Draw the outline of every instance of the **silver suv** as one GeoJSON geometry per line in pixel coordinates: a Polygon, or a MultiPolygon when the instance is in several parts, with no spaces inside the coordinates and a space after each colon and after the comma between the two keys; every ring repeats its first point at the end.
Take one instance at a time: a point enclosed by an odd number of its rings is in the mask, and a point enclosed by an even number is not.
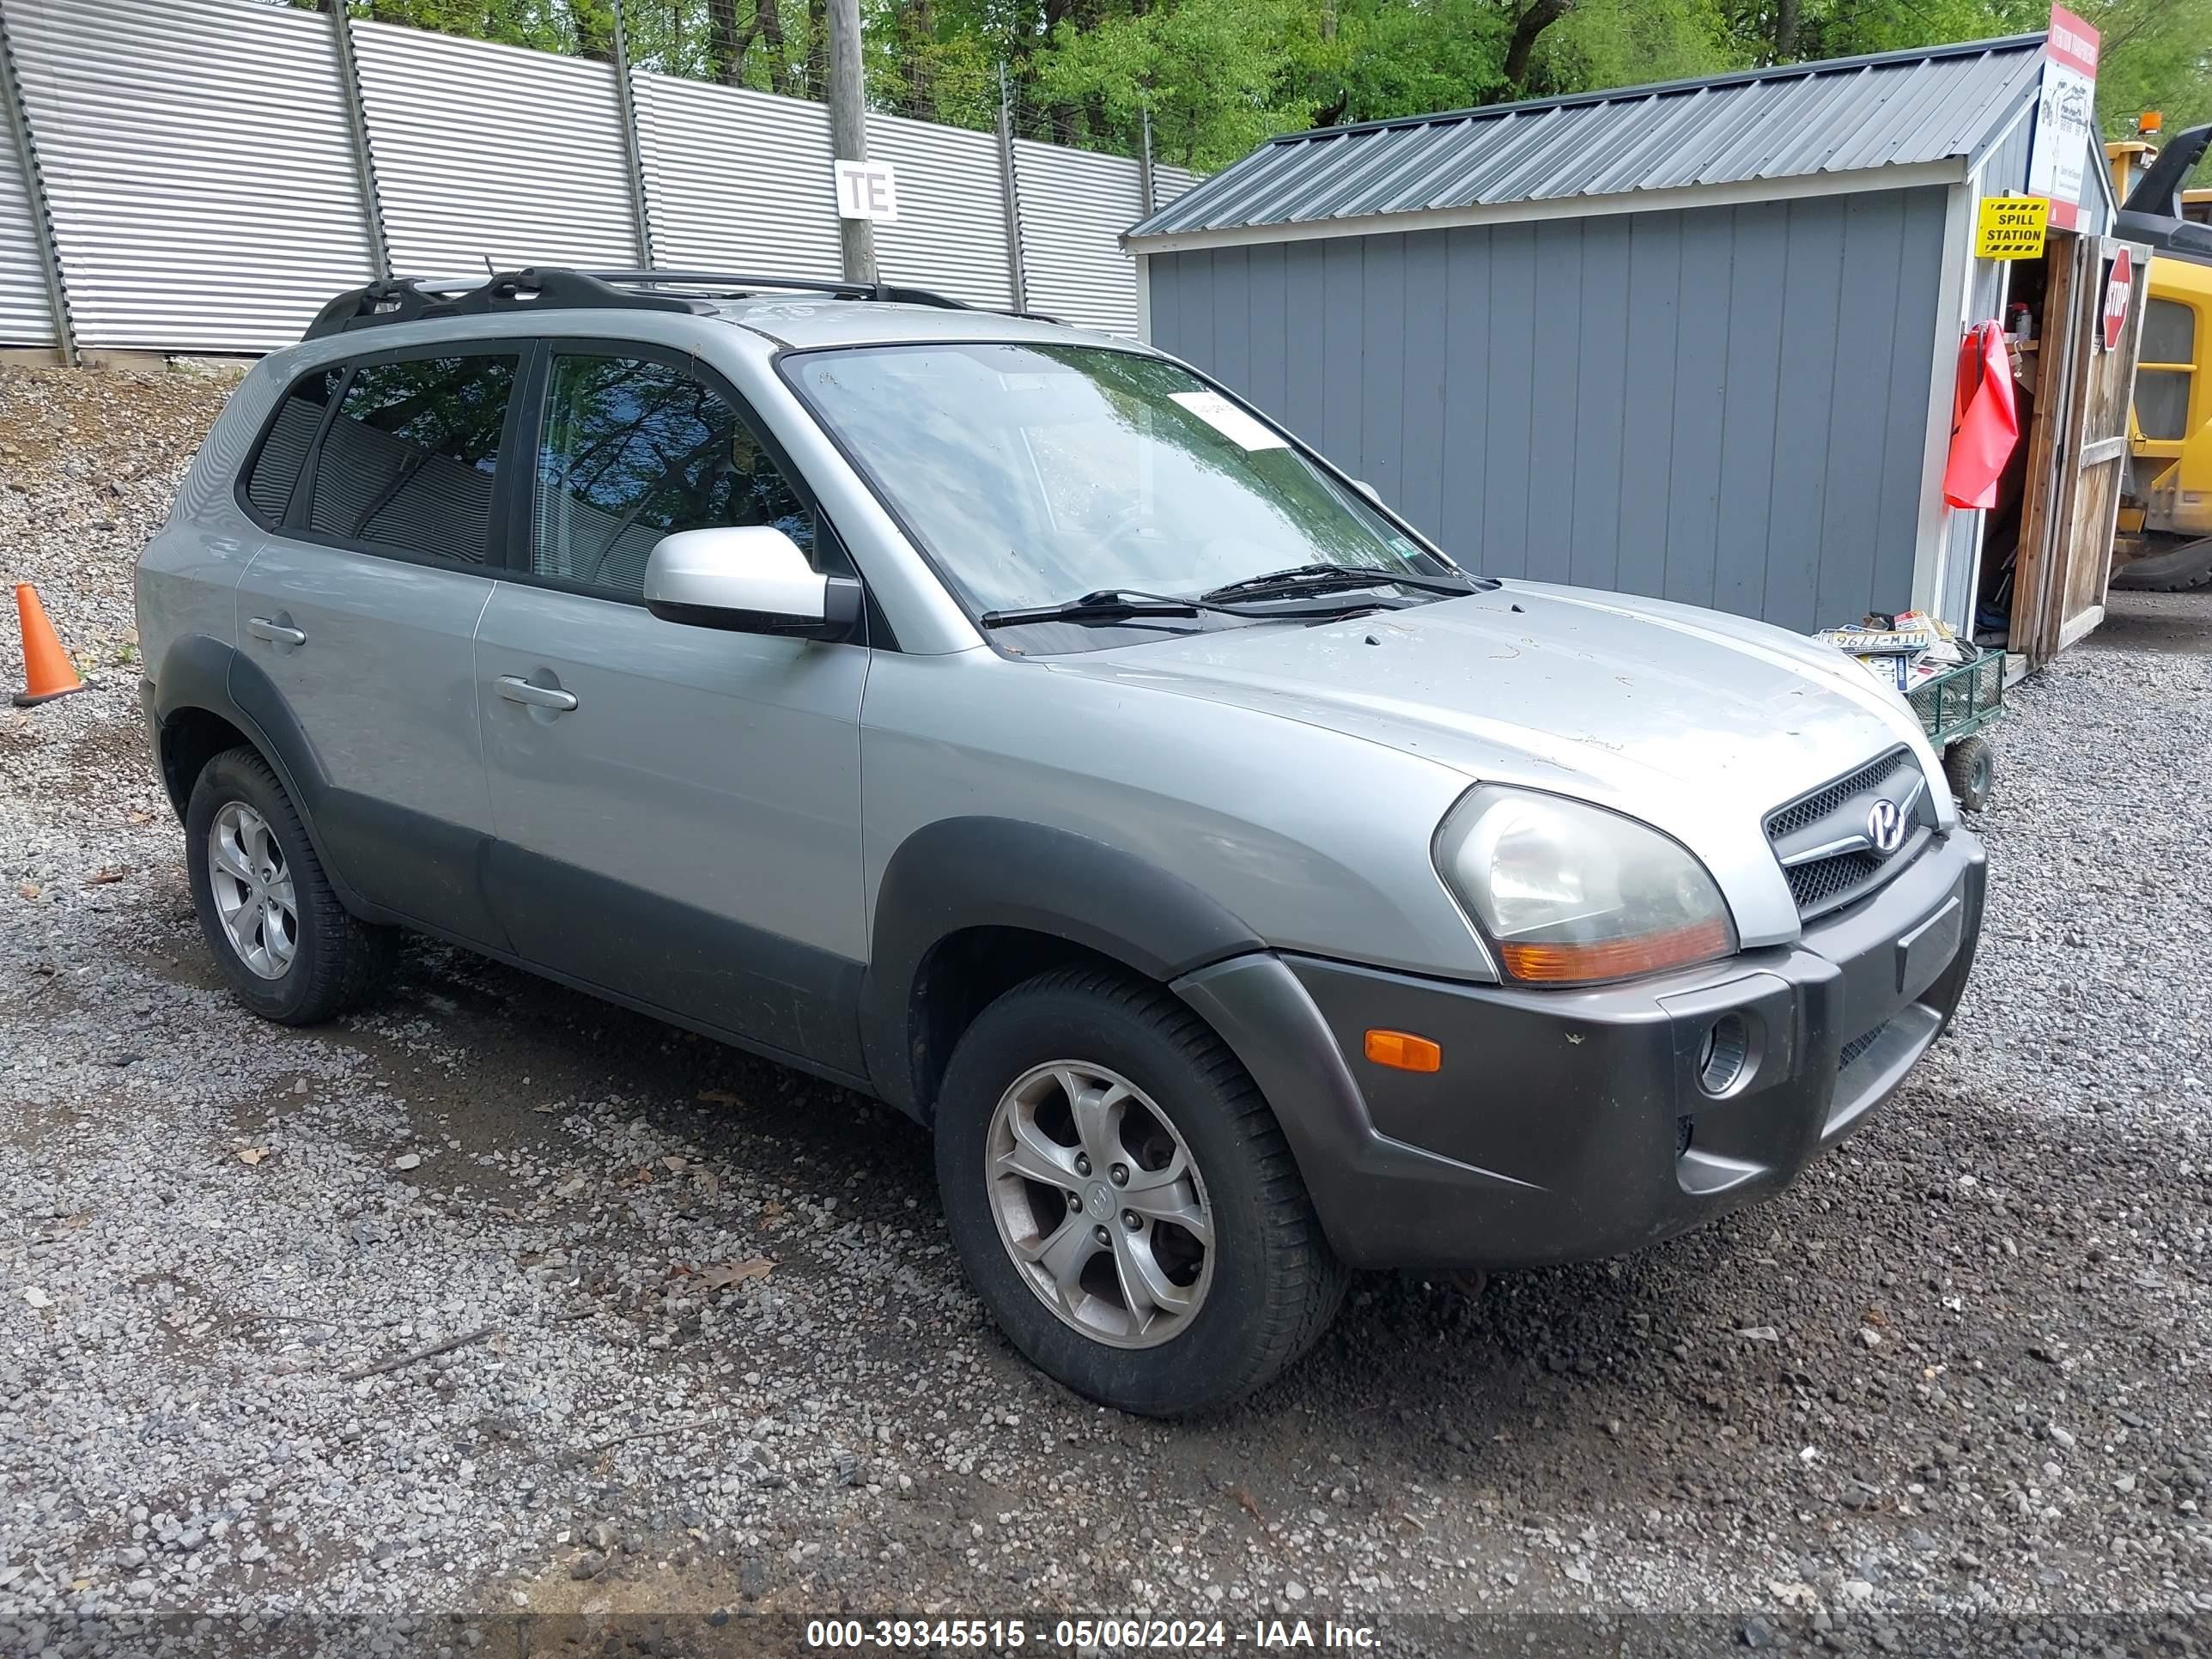
{"type": "Polygon", "coordinates": [[[137,571],[145,708],[208,939],[243,1002],[275,1021],[323,1020],[371,991],[405,927],[435,935],[874,1095],[933,1128],[945,1219],[975,1288],[1018,1347],[1072,1389],[1133,1412],[1167,1414],[1235,1401],[1316,1340],[1354,1267],[1496,1268],[1594,1257],[1641,1246],[1781,1188],[1888,1096],[1948,1022],[1966,981],[1982,916],[1984,860],[1909,710],[1829,647],[1694,608],[1474,574],[1291,435],[1185,366],[1128,342],[897,290],[708,276],[543,270],[460,286],[387,283],[342,295],[234,394],[137,571]]]}

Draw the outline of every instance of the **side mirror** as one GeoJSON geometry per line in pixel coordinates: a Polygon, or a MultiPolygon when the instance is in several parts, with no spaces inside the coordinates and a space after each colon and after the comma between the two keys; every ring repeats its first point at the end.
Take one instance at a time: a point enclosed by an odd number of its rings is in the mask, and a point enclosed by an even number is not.
{"type": "Polygon", "coordinates": [[[708,528],[672,533],[661,538],[652,549],[644,574],[642,596],[651,615],[668,622],[736,631],[830,641],[849,637],[861,614],[861,588],[858,580],[819,574],[784,531],[768,526],[708,528]]]}
{"type": "Polygon", "coordinates": [[[1364,480],[1352,479],[1351,483],[1357,491],[1379,508],[1384,505],[1382,499],[1376,488],[1364,480]]]}

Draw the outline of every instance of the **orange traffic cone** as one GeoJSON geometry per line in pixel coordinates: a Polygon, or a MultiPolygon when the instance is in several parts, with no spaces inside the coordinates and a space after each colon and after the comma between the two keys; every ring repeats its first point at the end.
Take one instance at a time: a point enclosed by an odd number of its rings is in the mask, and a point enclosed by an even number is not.
{"type": "Polygon", "coordinates": [[[26,668],[26,689],[12,699],[16,707],[30,707],[84,689],[84,683],[75,671],[31,584],[24,583],[15,586],[26,668]]]}

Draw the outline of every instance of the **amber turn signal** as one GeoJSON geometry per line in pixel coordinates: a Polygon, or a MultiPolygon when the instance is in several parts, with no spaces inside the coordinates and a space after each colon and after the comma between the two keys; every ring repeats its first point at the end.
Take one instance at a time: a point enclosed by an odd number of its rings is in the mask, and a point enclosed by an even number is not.
{"type": "Polygon", "coordinates": [[[1372,1028],[1364,1034],[1364,1056],[1371,1061],[1389,1067],[1419,1073],[1437,1073],[1442,1064],[1440,1046],[1431,1040],[1406,1032],[1372,1028]]]}
{"type": "Polygon", "coordinates": [[[1727,922],[1715,919],[1662,933],[1596,943],[1532,944],[1505,942],[1499,950],[1508,972],[1517,981],[1559,984],[1599,982],[1692,964],[1727,954],[1732,946],[1727,922]]]}

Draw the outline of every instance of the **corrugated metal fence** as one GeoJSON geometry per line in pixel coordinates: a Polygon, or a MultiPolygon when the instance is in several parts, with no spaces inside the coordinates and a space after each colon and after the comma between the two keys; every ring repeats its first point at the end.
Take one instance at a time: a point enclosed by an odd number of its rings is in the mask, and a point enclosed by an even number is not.
{"type": "MultiPolygon", "coordinates": [[[[449,275],[531,264],[738,269],[835,276],[840,264],[827,113],[820,105],[454,37],[239,0],[0,0],[0,344],[252,354],[290,342],[330,295],[384,273],[449,275]]],[[[1144,166],[1138,161],[882,115],[869,116],[870,155],[896,164],[902,221],[877,227],[883,275],[986,306],[1019,306],[1127,334],[1136,329],[1133,267],[1116,240],[1144,211],[1144,166]]],[[[1164,165],[1151,170],[1155,200],[1179,195],[1196,176],[1164,165]]]]}

